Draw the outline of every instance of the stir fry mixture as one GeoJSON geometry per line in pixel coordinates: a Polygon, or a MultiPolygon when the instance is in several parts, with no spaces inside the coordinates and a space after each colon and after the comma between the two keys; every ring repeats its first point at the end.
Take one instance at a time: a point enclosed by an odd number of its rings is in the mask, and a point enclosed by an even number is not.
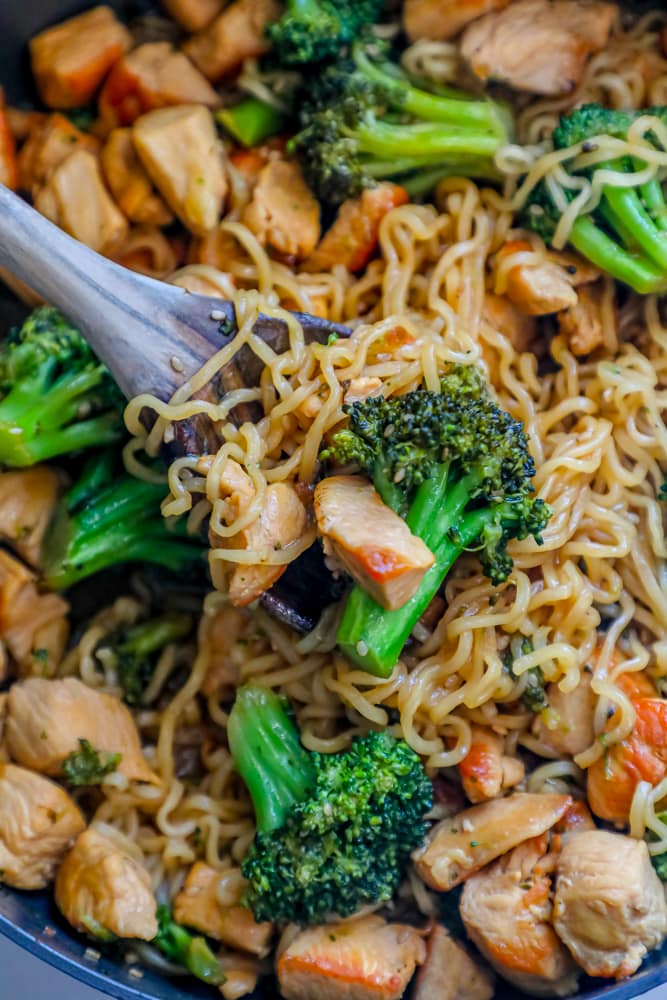
{"type": "Polygon", "coordinates": [[[599,0],[162,0],[164,9],[123,24],[109,6],[95,7],[35,35],[28,48],[39,104],[28,109],[0,100],[0,179],[73,237],[129,268],[236,305],[236,329],[221,321],[219,352],[167,401],[147,394],[128,402],[68,318],[4,272],[1,277],[30,307],[0,345],[0,881],[18,892],[53,889],[55,923],[141,970],[196,977],[231,1000],[262,990],[289,1000],[489,1000],[499,988],[533,997],[566,996],[585,987],[585,977],[628,978],[667,936],[667,126],[667,14],[599,0]],[[346,325],[350,333],[313,339],[299,312],[346,325]],[[260,311],[283,322],[270,342],[255,327],[260,311]]]}

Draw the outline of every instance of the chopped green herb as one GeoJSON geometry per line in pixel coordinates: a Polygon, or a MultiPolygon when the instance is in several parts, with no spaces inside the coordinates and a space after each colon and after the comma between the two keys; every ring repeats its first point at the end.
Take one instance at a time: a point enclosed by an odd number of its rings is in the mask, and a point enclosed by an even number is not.
{"type": "Polygon", "coordinates": [[[62,767],[63,775],[67,783],[72,786],[80,786],[100,784],[106,775],[116,770],[121,758],[121,753],[110,753],[96,750],[87,739],[79,738],[80,749],[72,752],[65,758],[62,767]]]}

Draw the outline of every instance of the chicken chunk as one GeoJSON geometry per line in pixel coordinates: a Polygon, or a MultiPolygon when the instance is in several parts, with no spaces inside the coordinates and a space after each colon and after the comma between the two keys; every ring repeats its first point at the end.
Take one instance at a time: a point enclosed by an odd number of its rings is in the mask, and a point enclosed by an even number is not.
{"type": "Polygon", "coordinates": [[[409,202],[409,196],[405,189],[388,181],[366,190],[357,198],[346,201],[341,206],[334,222],[312,254],[304,263],[304,269],[310,273],[327,272],[338,264],[352,273],[363,270],[378,246],[380,226],[383,219],[391,210],[409,202]]]}
{"type": "Polygon", "coordinates": [[[184,51],[208,79],[215,82],[237,70],[246,59],[258,57],[267,51],[268,43],[265,33],[266,24],[279,18],[281,10],[278,0],[233,0],[203,31],[193,36],[184,46],[184,51]]]}
{"type": "Polygon", "coordinates": [[[97,751],[122,754],[116,770],[132,781],[159,782],[144,759],[136,725],[128,709],[116,697],[94,690],[75,678],[52,680],[30,678],[12,686],[9,694],[6,739],[11,757],[16,761],[41,773],[57,776],[61,773],[63,761],[70,753],[79,749],[79,739],[87,739],[97,751]]]}
{"type": "Polygon", "coordinates": [[[517,352],[522,353],[532,349],[535,343],[537,332],[537,326],[535,318],[525,313],[507,298],[503,296],[487,293],[484,298],[482,313],[482,320],[493,329],[503,334],[510,342],[517,352]]]}
{"type": "Polygon", "coordinates": [[[58,871],[55,886],[55,901],[62,914],[77,931],[103,940],[111,934],[124,939],[131,938],[149,941],[157,935],[156,904],[148,871],[130,857],[111,839],[91,827],[83,832],[63,861],[58,871]]]}
{"type": "Polygon", "coordinates": [[[209,639],[209,664],[202,685],[202,691],[206,696],[214,694],[224,687],[236,687],[240,680],[242,664],[247,657],[243,637],[250,621],[248,612],[243,609],[225,606],[216,616],[212,624],[209,639]]]}
{"type": "Polygon", "coordinates": [[[130,221],[134,223],[156,226],[168,225],[173,219],[173,215],[163,200],[156,192],[135,150],[131,128],[119,128],[111,131],[101,152],[101,164],[106,182],[117,204],[130,221]]]}
{"type": "Polygon", "coordinates": [[[107,129],[130,125],[143,114],[161,108],[185,104],[199,104],[213,109],[220,104],[220,99],[206,79],[184,54],[174,49],[169,42],[149,42],[137,47],[115,65],[100,94],[99,108],[102,125],[107,129]]]}
{"type": "Polygon", "coordinates": [[[334,556],[355,580],[378,604],[391,611],[400,608],[415,594],[426,572],[434,563],[434,555],[421,539],[412,534],[405,521],[383,502],[370,483],[359,476],[330,476],[320,481],[315,489],[314,508],[319,532],[329,545],[334,556]]]}
{"type": "Polygon", "coordinates": [[[163,5],[172,18],[178,22],[189,33],[200,31],[212,22],[221,9],[224,0],[162,0],[163,5]]]}
{"type": "Polygon", "coordinates": [[[348,1000],[400,1000],[417,966],[424,961],[426,950],[424,942],[418,931],[409,926],[387,923],[379,916],[367,916],[352,921],[304,930],[292,942],[277,961],[277,972],[281,995],[287,1000],[339,1000],[343,996],[348,1000]]]}
{"type": "Polygon", "coordinates": [[[114,260],[129,269],[154,278],[165,279],[176,270],[178,260],[172,243],[161,229],[154,226],[137,225],[131,228],[125,240],[112,256],[114,260]]]}
{"type": "Polygon", "coordinates": [[[435,924],[432,929],[428,939],[426,960],[417,973],[412,994],[412,1000],[491,1000],[494,993],[492,978],[488,971],[475,962],[463,945],[449,936],[442,926],[435,924]]]}
{"type": "Polygon", "coordinates": [[[647,953],[661,944],[667,934],[667,909],[663,887],[651,863],[646,844],[623,835],[595,829],[573,837],[564,844],[558,863],[554,911],[554,928],[578,963],[592,976],[623,978],[634,974],[647,953]]]}
{"type": "Polygon", "coordinates": [[[591,688],[591,676],[583,672],[578,686],[568,693],[563,693],[557,683],[552,683],[547,686],[546,695],[551,711],[546,718],[541,714],[536,717],[531,730],[538,739],[557,754],[573,756],[582,752],[593,743],[595,738],[594,721],[594,711],[596,700],[591,688]]]}
{"type": "Polygon", "coordinates": [[[84,150],[96,155],[100,146],[97,139],[80,131],[63,114],[55,113],[44,117],[31,129],[28,137],[19,154],[19,187],[35,199],[41,189],[49,180],[56,169],[77,150],[84,150]]]}
{"type": "Polygon", "coordinates": [[[133,141],[140,158],[148,174],[165,200],[187,228],[198,234],[203,234],[215,227],[220,218],[228,186],[223,148],[218,138],[210,111],[200,105],[182,105],[150,112],[138,119],[133,126],[133,141]]]}
{"type": "Polygon", "coordinates": [[[127,221],[115,204],[104,185],[97,159],[89,152],[80,150],[73,153],[55,170],[47,184],[41,190],[35,200],[35,207],[45,216],[76,239],[100,253],[109,254],[125,239],[128,229],[127,221]]]}
{"type": "Polygon", "coordinates": [[[269,247],[281,256],[290,260],[300,260],[310,255],[316,246],[320,235],[319,204],[304,181],[300,166],[295,161],[272,160],[261,170],[250,201],[242,212],[242,221],[255,234],[262,245],[269,247]]]}
{"type": "Polygon", "coordinates": [[[0,550],[0,637],[3,654],[6,650],[18,666],[22,676],[38,673],[48,676],[53,674],[62,657],[69,635],[68,614],[69,608],[67,603],[60,595],[39,593],[34,574],[7,552],[0,550]]]}
{"type": "Polygon", "coordinates": [[[471,730],[471,743],[470,750],[458,767],[466,797],[473,803],[479,803],[497,797],[502,790],[518,784],[525,777],[525,769],[523,763],[515,757],[504,756],[502,738],[487,728],[473,726],[471,730]]]}
{"type": "Polygon", "coordinates": [[[589,354],[605,343],[603,305],[604,285],[594,284],[579,290],[577,303],[560,313],[558,317],[559,332],[566,338],[570,351],[578,358],[589,354]]]}
{"type": "Polygon", "coordinates": [[[17,889],[32,890],[46,888],[53,879],[56,868],[78,835],[85,829],[86,823],[80,811],[68,794],[56,783],[21,767],[3,763],[0,767],[0,881],[17,889]]]}
{"type": "Polygon", "coordinates": [[[4,92],[0,86],[0,182],[11,190],[16,190],[18,186],[18,166],[16,150],[16,140],[13,133],[9,114],[5,103],[4,92]]]}
{"type": "Polygon", "coordinates": [[[241,905],[241,899],[245,882],[238,868],[221,873],[202,862],[196,862],[189,871],[183,887],[174,900],[173,908],[175,920],[223,943],[230,948],[260,956],[268,954],[273,927],[269,922],[257,923],[250,909],[241,905]]]}
{"type": "Polygon", "coordinates": [[[436,824],[427,835],[425,845],[412,855],[418,872],[427,885],[439,891],[447,891],[464,881],[481,868],[526,840],[536,837],[550,829],[565,813],[571,802],[567,795],[514,793],[507,797],[497,799],[475,806],[436,824]]]}
{"type": "Polygon", "coordinates": [[[442,41],[450,39],[456,35],[472,21],[485,14],[506,7],[510,0],[405,0],[403,7],[403,25],[406,34],[411,41],[422,39],[442,41]]]}
{"type": "Polygon", "coordinates": [[[547,95],[558,95],[570,93],[581,80],[588,56],[605,48],[618,9],[616,4],[584,0],[562,0],[558,4],[547,0],[517,0],[503,10],[487,14],[467,27],[461,39],[461,54],[477,77],[507,84],[518,90],[547,95]]]}
{"type": "Polygon", "coordinates": [[[131,46],[131,34],[117,19],[111,7],[99,6],[35,35],[29,43],[32,70],[41,98],[47,106],[57,108],[77,108],[89,102],[111,68],[131,46]]]}
{"type": "Polygon", "coordinates": [[[51,467],[40,465],[23,470],[0,472],[0,538],[7,543],[27,562],[36,567],[41,564],[41,551],[44,535],[51,520],[58,496],[59,482],[57,474],[51,467]]]}
{"type": "Polygon", "coordinates": [[[493,864],[474,875],[465,883],[460,905],[461,915],[467,934],[496,971],[503,977],[531,997],[565,996],[575,991],[578,974],[577,968],[557,936],[552,925],[551,880],[539,870],[539,862],[546,850],[546,838],[541,836],[522,844],[493,864]]]}
{"type": "MultiPolygon", "coordinates": [[[[506,276],[506,293],[508,298],[526,314],[538,316],[551,314],[575,305],[578,299],[571,277],[566,268],[553,261],[545,259],[539,263],[518,262],[510,268],[506,276]]],[[[506,242],[497,255],[497,260],[500,264],[506,257],[532,251],[531,243],[524,240],[513,240],[506,242]]]]}

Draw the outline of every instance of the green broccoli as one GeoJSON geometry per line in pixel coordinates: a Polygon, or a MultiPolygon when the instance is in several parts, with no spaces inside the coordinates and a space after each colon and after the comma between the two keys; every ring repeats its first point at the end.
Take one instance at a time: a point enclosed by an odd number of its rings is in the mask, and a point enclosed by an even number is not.
{"type": "Polygon", "coordinates": [[[104,752],[95,749],[87,739],[79,738],[79,750],[71,752],[64,760],[62,766],[63,777],[69,786],[82,786],[100,784],[106,775],[116,770],[121,760],[121,754],[104,752]]]}
{"type": "Polygon", "coordinates": [[[43,307],[33,311],[20,329],[14,330],[0,347],[0,463],[12,467],[25,467],[61,455],[117,441],[123,433],[122,416],[125,401],[107,369],[98,361],[78,331],[55,308],[43,307]]]}
{"type": "Polygon", "coordinates": [[[336,205],[383,179],[391,179],[403,184],[412,196],[428,192],[442,177],[454,175],[494,178],[499,176],[492,160],[497,150],[508,138],[511,125],[504,107],[489,100],[472,100],[468,94],[451,91],[436,93],[424,89],[387,56],[382,45],[355,44],[351,56],[306,79],[300,102],[301,129],[288,147],[298,155],[308,183],[322,201],[336,205]]]}
{"type": "Polygon", "coordinates": [[[157,907],[158,935],[152,942],[167,958],[180,965],[192,975],[210,985],[220,987],[226,980],[219,961],[211,950],[205,938],[201,936],[194,936],[173,920],[170,909],[167,905],[162,904],[157,907]]]}
{"type": "MultiPolygon", "coordinates": [[[[667,851],[656,855],[651,855],[651,861],[658,876],[663,883],[667,883],[667,851]]],[[[648,831],[646,835],[646,840],[650,843],[655,842],[658,838],[652,831],[648,831]]],[[[657,815],[658,820],[667,824],[667,812],[662,812],[657,815]]]]}
{"type": "Polygon", "coordinates": [[[414,534],[421,538],[435,555],[435,564],[427,571],[416,594],[400,609],[387,612],[357,584],[347,599],[338,633],[338,645],[349,658],[377,676],[389,676],[416,622],[436,594],[453,564],[465,549],[476,551],[486,573],[494,583],[502,583],[513,569],[506,543],[533,535],[538,544],[551,512],[543,500],[534,498],[531,480],[535,472],[523,427],[493,400],[480,370],[473,365],[452,365],[442,378],[439,393],[422,390],[387,399],[374,397],[346,408],[349,419],[347,427],[336,433],[320,457],[344,466],[354,462],[371,480],[384,502],[403,517],[414,534]]]}
{"type": "MultiPolygon", "coordinates": [[[[540,666],[532,667],[520,676],[524,679],[524,687],[520,697],[521,701],[528,710],[537,713],[548,707],[548,701],[546,695],[546,682],[540,666]]],[[[516,682],[519,678],[515,673],[513,667],[515,656],[514,650],[510,646],[503,657],[503,668],[516,682]]],[[[533,651],[533,644],[529,638],[524,637],[521,641],[518,655],[525,655],[533,651]]]]}
{"type": "Polygon", "coordinates": [[[362,30],[370,26],[380,18],[384,5],[384,0],[287,0],[286,9],[279,21],[267,25],[267,34],[273,46],[273,55],[279,64],[290,66],[319,62],[336,56],[342,48],[354,41],[362,30]]]}
{"type": "Polygon", "coordinates": [[[249,885],[245,899],[258,920],[290,921],[304,925],[321,923],[327,915],[348,916],[367,906],[390,900],[398,888],[411,852],[422,843],[426,830],[424,816],[432,806],[432,786],[418,757],[405,742],[383,732],[357,738],[347,752],[329,755],[305,751],[285,701],[268,689],[252,685],[239,689],[229,718],[228,739],[235,765],[248,787],[256,813],[257,834],[241,866],[249,885]]]}
{"type": "Polygon", "coordinates": [[[190,615],[171,612],[155,618],[118,630],[105,638],[97,647],[96,653],[104,651],[105,658],[111,656],[125,700],[130,705],[141,705],[144,692],[152,678],[158,658],[166,646],[186,637],[193,629],[193,620],[190,615]]]}
{"type": "Polygon", "coordinates": [[[114,475],[115,453],[100,457],[96,455],[87,464],[77,482],[60,500],[45,537],[43,549],[43,578],[47,588],[61,590],[101,570],[120,563],[141,562],[155,564],[178,573],[204,563],[205,545],[203,539],[189,539],[181,522],[173,527],[162,517],[160,507],[164,494],[164,486],[137,479],[125,473],[114,475]]]}
{"type": "MultiPolygon", "coordinates": [[[[667,292],[667,207],[661,181],[655,178],[647,183],[637,185],[632,183],[632,176],[645,166],[627,155],[614,160],[601,162],[580,171],[581,175],[591,178],[596,171],[611,170],[628,175],[628,186],[603,184],[601,202],[592,213],[577,217],[567,239],[572,247],[601,269],[642,294],[667,292]]],[[[617,111],[606,109],[596,104],[588,104],[563,117],[552,135],[555,149],[564,149],[582,142],[585,150],[594,151],[596,138],[602,135],[625,138],[629,128],[638,117],[648,114],[667,122],[667,106],[635,111],[617,111]]],[[[549,191],[547,183],[543,181],[533,191],[524,212],[526,224],[540,235],[547,244],[551,243],[561,215],[549,191]]],[[[563,166],[570,171],[570,165],[567,161],[563,166]]],[[[567,192],[566,197],[573,197],[572,192],[567,192]]]]}
{"type": "Polygon", "coordinates": [[[259,145],[270,137],[280,133],[285,121],[285,115],[274,107],[250,95],[234,105],[220,109],[215,115],[216,121],[236,140],[243,146],[251,148],[259,145]]]}

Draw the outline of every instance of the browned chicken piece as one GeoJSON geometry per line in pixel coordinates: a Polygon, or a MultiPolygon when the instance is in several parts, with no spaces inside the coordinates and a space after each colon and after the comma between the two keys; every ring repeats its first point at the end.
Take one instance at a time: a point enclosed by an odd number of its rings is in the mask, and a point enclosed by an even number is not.
{"type": "Polygon", "coordinates": [[[177,922],[193,928],[223,943],[228,947],[262,957],[269,953],[273,927],[270,922],[257,923],[250,909],[241,905],[244,881],[238,869],[223,872],[217,871],[199,860],[190,869],[182,889],[175,898],[173,904],[174,918],[177,922]],[[227,885],[231,887],[233,902],[228,901],[227,885]]]}
{"type": "Polygon", "coordinates": [[[207,696],[214,694],[224,687],[236,687],[240,680],[242,665],[247,656],[242,639],[250,621],[248,613],[243,609],[225,606],[216,616],[212,624],[209,639],[209,664],[202,685],[202,691],[207,696]]]}
{"type": "Polygon", "coordinates": [[[630,976],[637,970],[646,954],[661,944],[667,934],[667,906],[663,887],[651,863],[646,843],[621,834],[598,830],[581,833],[567,840],[562,849],[558,863],[554,911],[555,929],[577,962],[592,976],[620,978],[630,976]]]}
{"type": "Polygon", "coordinates": [[[94,155],[81,149],[73,153],[55,170],[47,183],[40,191],[34,202],[38,211],[76,239],[100,253],[109,254],[125,239],[128,229],[127,220],[117,207],[103,183],[98,161],[94,155]]]}
{"type": "Polygon", "coordinates": [[[163,200],[156,192],[136,152],[130,128],[119,128],[111,131],[101,152],[101,164],[106,182],[117,204],[130,221],[134,223],[156,226],[168,225],[173,219],[173,215],[163,200]]]}
{"type": "Polygon", "coordinates": [[[5,100],[4,90],[0,86],[0,182],[11,190],[16,190],[18,186],[18,165],[16,149],[16,141],[5,100]]]}
{"type": "Polygon", "coordinates": [[[366,190],[357,198],[348,200],[341,205],[335,220],[309,258],[305,261],[303,269],[311,273],[331,271],[334,266],[339,265],[354,273],[364,268],[377,248],[381,222],[390,211],[408,202],[410,197],[404,188],[389,182],[385,182],[366,190]]]}
{"type": "Polygon", "coordinates": [[[19,185],[21,190],[36,198],[40,190],[48,181],[56,169],[77,150],[84,150],[96,155],[100,146],[97,139],[80,131],[63,115],[57,112],[40,119],[31,130],[19,154],[19,185]]]}
{"type": "Polygon", "coordinates": [[[261,170],[250,201],[242,212],[242,222],[255,234],[262,245],[269,247],[282,257],[291,260],[301,260],[310,255],[317,244],[320,233],[319,204],[304,181],[300,166],[295,161],[272,160],[261,170]]]}
{"type": "Polygon", "coordinates": [[[558,317],[559,331],[566,339],[571,352],[577,357],[585,356],[604,344],[604,333],[602,303],[604,292],[604,284],[597,283],[580,289],[578,295],[578,301],[576,305],[560,313],[558,317]]]}
{"type": "Polygon", "coordinates": [[[516,351],[522,353],[531,349],[534,344],[537,333],[537,326],[535,318],[526,314],[507,298],[503,296],[487,293],[484,298],[484,303],[482,311],[482,320],[495,330],[505,335],[516,351]]]}
{"type": "Polygon", "coordinates": [[[22,563],[5,551],[0,550],[0,642],[3,652],[7,650],[17,665],[21,675],[26,676],[35,673],[48,676],[53,674],[62,657],[69,635],[68,614],[69,608],[67,602],[57,594],[39,593],[35,575],[22,563]]]}
{"type": "MultiPolygon", "coordinates": [[[[551,314],[577,304],[577,295],[567,270],[556,262],[545,259],[537,263],[517,263],[511,267],[506,276],[506,296],[526,314],[538,316],[551,314]]],[[[506,242],[496,256],[498,262],[509,256],[533,250],[529,241],[516,239],[506,242]]]]}
{"type": "Polygon", "coordinates": [[[583,285],[591,284],[599,279],[602,275],[601,270],[575,252],[568,250],[557,251],[549,248],[546,255],[548,259],[566,270],[571,285],[576,289],[583,285]]]}
{"type": "Polygon", "coordinates": [[[406,35],[412,42],[422,39],[442,41],[450,39],[456,35],[472,21],[485,14],[506,7],[510,0],[405,0],[403,7],[403,24],[406,35]]]}
{"type": "Polygon", "coordinates": [[[221,99],[202,74],[182,52],[175,50],[169,42],[149,42],[135,48],[115,65],[102,90],[99,100],[99,109],[102,126],[107,129],[130,125],[143,114],[160,108],[184,104],[200,104],[210,108],[218,107],[221,99]]]}
{"type": "Polygon", "coordinates": [[[372,915],[342,923],[307,929],[298,934],[278,960],[277,971],[281,995],[287,1000],[365,1000],[400,1000],[417,967],[425,960],[426,948],[420,933],[411,926],[386,923],[381,917],[372,915]]]}
{"type": "Polygon", "coordinates": [[[469,752],[459,765],[459,771],[466,796],[473,803],[479,803],[497,797],[502,790],[517,785],[525,776],[525,767],[519,759],[504,755],[503,739],[486,727],[471,726],[471,744],[469,752]]]}
{"type": "Polygon", "coordinates": [[[224,0],[162,0],[163,5],[169,14],[188,32],[198,32],[205,28],[215,17],[220,11],[224,0]]]}
{"type": "Polygon", "coordinates": [[[91,827],[81,834],[59,868],[55,884],[55,901],[62,914],[75,930],[95,938],[108,939],[109,933],[124,939],[130,938],[150,941],[156,936],[158,929],[156,917],[157,904],[151,888],[151,880],[148,871],[122,850],[115,841],[91,827]]]}
{"type": "Polygon", "coordinates": [[[558,95],[570,93],[581,80],[588,57],[605,47],[618,9],[615,4],[583,0],[562,0],[558,4],[547,0],[518,0],[502,11],[487,14],[467,27],[461,39],[461,54],[477,77],[484,81],[491,80],[504,83],[518,90],[547,95],[558,95]]]}
{"type": "Polygon", "coordinates": [[[412,534],[405,521],[383,502],[371,483],[361,477],[340,475],[327,477],[319,482],[315,490],[314,507],[318,530],[330,548],[332,554],[361,587],[380,605],[389,610],[395,610],[403,606],[416,592],[426,572],[434,563],[434,555],[421,539],[412,534]]]}
{"type": "Polygon", "coordinates": [[[383,384],[381,379],[375,376],[361,376],[351,380],[345,393],[344,402],[347,405],[352,405],[356,402],[360,402],[381,394],[383,384]]]}
{"type": "Polygon", "coordinates": [[[29,44],[32,70],[41,98],[47,106],[57,108],[77,108],[89,102],[111,68],[132,45],[131,33],[117,19],[112,9],[107,6],[99,6],[45,30],[32,38],[29,44]]]}
{"type": "Polygon", "coordinates": [[[208,79],[215,82],[237,70],[246,59],[258,57],[267,51],[268,43],[265,33],[266,25],[280,16],[281,7],[277,0],[232,0],[206,29],[190,38],[183,47],[185,52],[208,79]]]}
{"type": "Polygon", "coordinates": [[[546,837],[541,836],[522,844],[493,864],[474,875],[465,883],[460,904],[460,912],[467,934],[495,970],[504,978],[531,997],[565,996],[575,991],[579,972],[554,930],[552,922],[551,879],[540,871],[539,863],[546,851],[546,837]]]}
{"type": "Polygon", "coordinates": [[[160,783],[143,757],[139,735],[132,715],[123,703],[116,697],[94,690],[75,678],[52,680],[30,678],[13,685],[9,693],[6,741],[12,759],[41,773],[57,776],[61,774],[63,762],[68,755],[80,748],[79,739],[87,739],[97,751],[122,754],[116,770],[131,780],[160,783]]]}
{"type": "Polygon", "coordinates": [[[7,122],[11,133],[16,143],[20,145],[26,141],[29,136],[41,126],[48,117],[48,113],[14,107],[4,104],[7,117],[7,122]]]}
{"type": "Polygon", "coordinates": [[[53,879],[56,868],[78,835],[85,829],[86,823],[79,809],[64,789],[54,782],[21,767],[10,764],[0,764],[0,881],[15,888],[26,890],[35,890],[47,887],[53,879]]]}
{"type": "Polygon", "coordinates": [[[167,203],[188,229],[197,234],[203,234],[215,227],[219,221],[228,188],[224,151],[217,135],[212,115],[208,109],[200,105],[183,105],[151,112],[138,119],[133,126],[133,141],[140,158],[148,174],[167,203]]]}
{"type": "Polygon", "coordinates": [[[551,710],[545,718],[542,714],[536,716],[532,729],[536,737],[559,756],[579,754],[592,744],[595,738],[594,721],[594,711],[596,700],[591,688],[591,676],[583,672],[579,683],[571,692],[563,693],[557,683],[548,684],[546,693],[549,706],[551,710]]]}
{"type": "MultiPolygon", "coordinates": [[[[8,695],[6,691],[0,694],[0,764],[10,763],[10,758],[5,743],[5,735],[7,711],[7,707],[8,695]]],[[[0,652],[0,679],[4,680],[4,669],[3,654],[0,652]]]]}
{"type": "Polygon", "coordinates": [[[254,994],[259,978],[260,971],[259,964],[256,959],[230,952],[221,956],[221,964],[225,977],[225,982],[218,989],[224,1000],[236,1000],[254,994]]]}
{"type": "Polygon", "coordinates": [[[129,269],[148,276],[160,279],[165,279],[172,274],[177,267],[177,258],[171,243],[162,230],[154,226],[147,226],[139,225],[131,228],[126,238],[118,249],[112,255],[114,260],[129,269]]]}
{"type": "Polygon", "coordinates": [[[547,831],[563,816],[571,803],[569,795],[513,793],[511,795],[474,806],[436,824],[429,832],[424,846],[414,853],[413,857],[418,873],[427,885],[438,891],[448,891],[464,881],[481,868],[523,842],[547,831]]]}
{"type": "Polygon", "coordinates": [[[456,941],[439,925],[435,923],[427,940],[427,953],[425,962],[418,971],[413,987],[412,1000],[491,1000],[494,994],[493,979],[489,972],[474,961],[466,949],[460,942],[456,941]]]}
{"type": "Polygon", "coordinates": [[[0,472],[0,538],[7,543],[27,562],[36,568],[41,565],[41,552],[44,535],[51,520],[58,495],[59,481],[57,473],[48,466],[38,465],[28,469],[0,472]]]}

